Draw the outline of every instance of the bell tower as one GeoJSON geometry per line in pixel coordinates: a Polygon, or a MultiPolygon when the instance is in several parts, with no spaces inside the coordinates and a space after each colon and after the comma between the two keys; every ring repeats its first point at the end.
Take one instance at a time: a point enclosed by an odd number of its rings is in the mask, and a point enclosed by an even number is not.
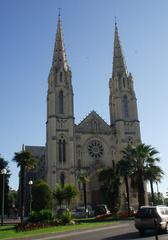
{"type": "Polygon", "coordinates": [[[48,79],[47,109],[46,137],[46,150],[47,172],[47,181],[50,187],[54,187],[57,182],[63,185],[67,182],[71,182],[70,175],[70,170],[74,163],[74,121],[73,98],[73,91],[71,79],[71,71],[67,61],[63,38],[61,19],[60,12],[58,18],[57,30],[52,64],[48,79]]]}
{"type": "Polygon", "coordinates": [[[109,97],[110,121],[116,135],[116,143],[118,151],[118,155],[117,159],[120,159],[119,155],[120,155],[119,151],[129,143],[135,144],[140,142],[140,129],[138,117],[137,106],[137,102],[133,84],[133,78],[131,74],[132,73],[128,73],[121,46],[119,36],[117,24],[115,21],[115,33],[114,40],[113,59],[113,63],[112,76],[109,81],[110,96],[109,97]]]}

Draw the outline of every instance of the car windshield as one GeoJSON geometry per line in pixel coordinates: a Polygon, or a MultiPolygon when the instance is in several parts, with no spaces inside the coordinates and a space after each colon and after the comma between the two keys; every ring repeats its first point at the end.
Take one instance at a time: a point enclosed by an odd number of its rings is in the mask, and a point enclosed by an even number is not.
{"type": "Polygon", "coordinates": [[[85,208],[79,207],[81,208],[76,208],[76,211],[79,212],[84,212],[85,210],[85,208]]]}
{"type": "Polygon", "coordinates": [[[139,209],[139,210],[136,216],[138,218],[152,218],[157,217],[156,209],[154,208],[143,208],[139,209]]]}

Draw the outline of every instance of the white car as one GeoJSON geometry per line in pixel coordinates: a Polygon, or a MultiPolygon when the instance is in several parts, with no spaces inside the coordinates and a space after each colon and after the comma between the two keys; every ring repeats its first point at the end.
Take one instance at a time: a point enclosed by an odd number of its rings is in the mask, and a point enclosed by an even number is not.
{"type": "Polygon", "coordinates": [[[138,211],[135,217],[135,225],[136,229],[138,229],[141,234],[143,234],[145,230],[151,229],[156,230],[160,230],[166,233],[168,232],[168,207],[160,205],[161,206],[141,206],[141,207],[138,211]]]}

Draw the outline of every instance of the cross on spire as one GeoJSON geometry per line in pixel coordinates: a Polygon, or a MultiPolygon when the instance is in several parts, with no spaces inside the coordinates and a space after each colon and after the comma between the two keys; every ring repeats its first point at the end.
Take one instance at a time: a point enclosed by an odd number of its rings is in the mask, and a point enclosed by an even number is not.
{"type": "Polygon", "coordinates": [[[53,66],[63,66],[65,70],[66,69],[68,68],[68,67],[66,55],[64,44],[62,29],[61,18],[60,12],[61,8],[59,8],[58,19],[57,28],[55,44],[54,48],[53,61],[53,66]]]}
{"type": "Polygon", "coordinates": [[[61,8],[58,8],[59,14],[58,12],[58,16],[61,16],[61,8]]]}
{"type": "Polygon", "coordinates": [[[117,26],[117,20],[116,16],[114,16],[115,20],[115,29],[117,26]]]}
{"type": "Polygon", "coordinates": [[[117,75],[121,75],[125,72],[127,75],[127,70],[122,49],[120,42],[118,30],[116,18],[115,16],[115,32],[114,41],[113,58],[113,76],[117,75]]]}

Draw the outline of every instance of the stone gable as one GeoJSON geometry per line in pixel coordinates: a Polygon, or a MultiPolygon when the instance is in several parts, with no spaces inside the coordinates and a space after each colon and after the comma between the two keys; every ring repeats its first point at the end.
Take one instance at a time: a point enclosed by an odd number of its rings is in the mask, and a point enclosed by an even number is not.
{"type": "Polygon", "coordinates": [[[90,133],[107,134],[111,134],[111,129],[109,125],[94,111],[92,111],[86,118],[77,125],[75,127],[75,132],[82,133],[90,133]]]}

